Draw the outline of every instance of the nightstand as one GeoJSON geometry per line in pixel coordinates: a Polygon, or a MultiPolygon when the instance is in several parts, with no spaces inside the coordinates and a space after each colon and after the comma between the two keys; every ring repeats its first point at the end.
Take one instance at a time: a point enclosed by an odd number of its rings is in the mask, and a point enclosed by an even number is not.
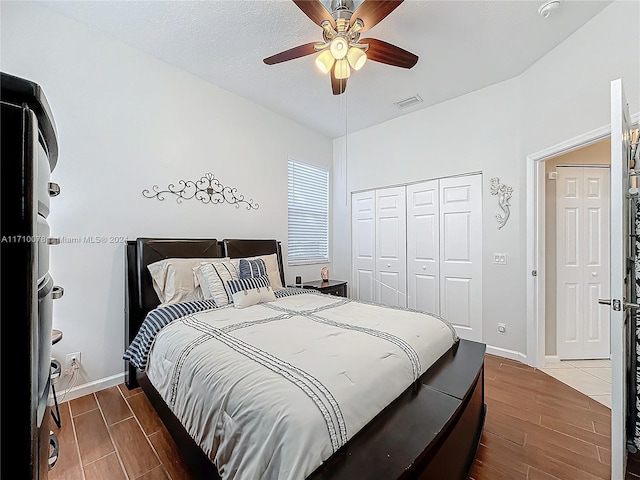
{"type": "Polygon", "coordinates": [[[347,281],[335,280],[329,280],[325,281],[321,280],[315,280],[317,281],[305,282],[301,285],[297,285],[293,284],[287,286],[292,287],[300,287],[308,289],[313,289],[321,292],[327,294],[343,297],[347,297],[347,281]]]}

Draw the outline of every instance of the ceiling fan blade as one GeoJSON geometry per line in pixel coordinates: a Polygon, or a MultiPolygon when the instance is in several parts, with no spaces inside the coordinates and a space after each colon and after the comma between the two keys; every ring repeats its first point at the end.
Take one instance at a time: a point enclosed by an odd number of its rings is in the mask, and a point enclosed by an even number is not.
{"type": "Polygon", "coordinates": [[[363,32],[371,28],[380,22],[401,4],[404,0],[364,0],[364,2],[356,9],[351,18],[351,24],[352,26],[358,17],[363,21],[364,25],[359,31],[363,32]]]}
{"type": "Polygon", "coordinates": [[[359,41],[362,44],[369,44],[369,47],[366,53],[368,59],[374,61],[404,68],[411,69],[417,62],[419,57],[414,54],[392,44],[373,38],[366,38],[359,41]]]}
{"type": "Polygon", "coordinates": [[[346,89],[347,80],[346,78],[342,79],[337,79],[335,76],[335,64],[331,71],[331,82],[332,90],[334,95],[339,95],[343,93],[346,89]]]}
{"type": "Polygon", "coordinates": [[[323,4],[318,0],[292,0],[314,23],[322,27],[322,21],[328,20],[335,29],[335,21],[331,14],[323,4]]]}
{"type": "Polygon", "coordinates": [[[312,42],[307,44],[306,44],[295,47],[266,58],[263,60],[266,65],[271,65],[302,57],[308,55],[315,53],[316,51],[314,47],[319,42],[312,42]]]}

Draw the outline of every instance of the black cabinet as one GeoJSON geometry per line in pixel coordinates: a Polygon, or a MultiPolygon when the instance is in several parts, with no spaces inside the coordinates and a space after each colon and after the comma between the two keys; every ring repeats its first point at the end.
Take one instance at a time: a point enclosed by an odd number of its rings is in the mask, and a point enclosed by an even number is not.
{"type": "Polygon", "coordinates": [[[1,128],[0,180],[1,186],[0,218],[1,306],[0,338],[2,343],[1,384],[4,393],[1,404],[2,424],[2,477],[44,480],[48,475],[51,446],[57,447],[57,440],[50,433],[50,411],[48,403],[50,389],[53,301],[61,295],[62,289],[56,286],[49,271],[49,226],[47,220],[49,214],[50,196],[55,196],[60,188],[50,181],[50,176],[57,163],[58,149],[55,126],[48,102],[37,83],[2,73],[0,86],[1,128]]]}
{"type": "Polygon", "coordinates": [[[299,287],[316,290],[322,293],[343,297],[347,297],[347,282],[339,280],[315,280],[317,281],[305,282],[300,285],[289,285],[289,287],[299,287]]]}

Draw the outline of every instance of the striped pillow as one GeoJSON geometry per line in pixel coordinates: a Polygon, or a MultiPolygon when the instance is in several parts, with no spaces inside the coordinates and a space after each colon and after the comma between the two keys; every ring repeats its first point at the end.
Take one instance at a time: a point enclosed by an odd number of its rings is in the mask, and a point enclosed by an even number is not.
{"type": "MultiPolygon", "coordinates": [[[[265,263],[271,286],[274,291],[278,291],[282,289],[283,285],[281,279],[281,274],[279,264],[279,260],[277,254],[273,253],[274,254],[256,256],[254,257],[244,257],[248,260],[262,259],[265,263]]],[[[235,261],[239,262],[239,259],[232,259],[232,261],[236,260],[235,261]]]]}
{"type": "Polygon", "coordinates": [[[216,261],[200,264],[200,271],[204,284],[201,288],[206,289],[211,299],[213,299],[218,307],[226,306],[232,302],[231,292],[229,291],[227,282],[233,280],[239,279],[239,272],[230,260],[226,259],[221,261],[216,261]]]}
{"type": "Polygon", "coordinates": [[[243,308],[260,303],[272,301],[276,300],[275,294],[270,285],[269,278],[266,274],[261,276],[227,281],[228,288],[231,293],[234,307],[237,308],[243,308]]]}
{"type": "Polygon", "coordinates": [[[250,259],[239,259],[239,279],[253,278],[262,276],[267,275],[267,271],[265,261],[262,259],[250,259]]]}

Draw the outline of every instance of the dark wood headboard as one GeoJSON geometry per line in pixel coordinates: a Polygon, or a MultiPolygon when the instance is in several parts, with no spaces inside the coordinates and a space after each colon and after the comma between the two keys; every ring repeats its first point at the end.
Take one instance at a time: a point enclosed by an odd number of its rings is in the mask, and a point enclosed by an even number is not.
{"type": "MultiPolygon", "coordinates": [[[[276,240],[250,239],[227,239],[223,240],[209,239],[150,238],[143,237],[127,241],[125,264],[125,350],[136,335],[147,313],[161,304],[153,287],[151,276],[147,266],[155,262],[168,258],[217,258],[227,256],[231,258],[251,257],[261,255],[277,254],[282,284],[285,285],[281,246],[280,242],[276,240]]],[[[137,386],[137,373],[135,368],[125,361],[125,379],[129,389],[137,386]]]]}
{"type": "Polygon", "coordinates": [[[283,262],[280,242],[275,240],[247,239],[226,239],[222,242],[225,256],[232,258],[242,258],[263,255],[277,254],[278,264],[282,286],[286,285],[284,273],[283,262]]]}

